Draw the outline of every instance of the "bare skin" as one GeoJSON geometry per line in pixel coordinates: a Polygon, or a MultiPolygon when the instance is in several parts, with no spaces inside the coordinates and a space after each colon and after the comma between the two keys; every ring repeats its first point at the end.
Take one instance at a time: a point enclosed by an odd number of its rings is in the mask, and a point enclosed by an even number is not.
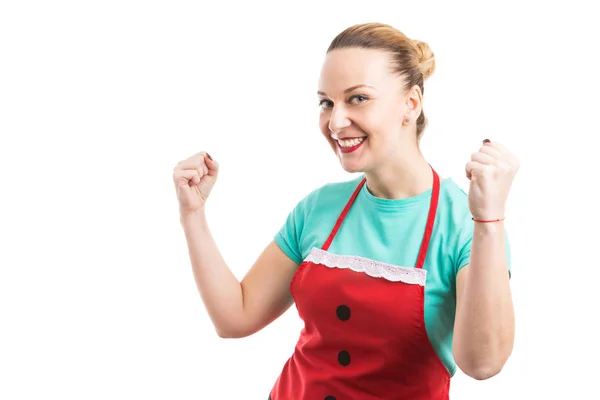
{"type": "MultiPolygon", "coordinates": [[[[381,51],[351,48],[335,50],[327,54],[321,73],[318,92],[321,108],[319,123],[322,133],[336,153],[343,168],[349,172],[364,172],[367,178],[367,189],[377,197],[395,199],[411,197],[432,188],[431,169],[419,149],[415,123],[422,107],[422,93],[418,87],[404,88],[403,78],[389,71],[390,55],[381,51]],[[351,153],[342,153],[339,148],[340,142],[351,137],[365,141],[359,149],[351,153]]],[[[293,303],[288,286],[298,266],[273,242],[268,245],[241,282],[236,279],[224,261],[214,241],[206,220],[204,207],[218,176],[219,164],[202,151],[175,166],[173,176],[180,207],[181,223],[185,233],[197,287],[217,332],[221,337],[236,338],[247,336],[259,331],[284,313],[293,303]]],[[[502,223],[475,223],[470,265],[463,268],[457,277],[457,306],[453,350],[456,361],[461,370],[476,379],[487,379],[500,371],[511,353],[514,339],[514,315],[504,250],[502,223]]],[[[471,158],[465,169],[471,182],[469,205],[475,219],[499,218],[504,215],[504,203],[513,178],[518,168],[518,160],[499,143],[485,143],[471,158]]]]}
{"type": "Polygon", "coordinates": [[[218,163],[202,152],[181,162],[175,167],[173,175],[180,206],[180,220],[185,234],[196,284],[202,299],[219,336],[225,338],[238,338],[248,336],[260,330],[285,312],[294,303],[289,291],[289,283],[298,266],[273,241],[264,250],[240,283],[233,274],[223,259],[213,238],[207,223],[205,212],[205,204],[218,176],[218,163]]]}

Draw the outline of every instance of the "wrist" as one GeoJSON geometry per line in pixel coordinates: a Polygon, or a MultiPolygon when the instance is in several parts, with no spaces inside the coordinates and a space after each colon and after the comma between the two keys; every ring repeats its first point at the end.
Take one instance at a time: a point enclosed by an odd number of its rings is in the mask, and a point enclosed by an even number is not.
{"type": "Polygon", "coordinates": [[[205,210],[203,206],[194,211],[186,211],[180,210],[180,221],[183,226],[191,224],[189,223],[196,224],[200,220],[205,220],[205,210]]]}
{"type": "Polygon", "coordinates": [[[505,210],[502,208],[496,208],[498,209],[480,210],[476,210],[476,212],[471,212],[473,221],[479,221],[481,222],[486,221],[495,222],[499,222],[499,220],[503,220],[505,217],[505,210]]]}
{"type": "Polygon", "coordinates": [[[488,223],[483,223],[473,222],[474,226],[474,231],[473,236],[481,236],[485,237],[489,235],[495,236],[495,235],[499,234],[504,231],[504,221],[500,221],[496,222],[488,223]]]}
{"type": "Polygon", "coordinates": [[[472,216],[472,220],[477,223],[498,223],[503,222],[505,218],[503,217],[499,218],[487,219],[481,219],[473,217],[472,216]]]}

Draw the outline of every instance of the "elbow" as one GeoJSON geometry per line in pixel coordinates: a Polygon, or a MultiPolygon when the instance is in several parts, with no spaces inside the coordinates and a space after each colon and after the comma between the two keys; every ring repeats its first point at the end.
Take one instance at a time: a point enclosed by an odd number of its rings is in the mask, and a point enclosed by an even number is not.
{"type": "Polygon", "coordinates": [[[487,380],[500,374],[509,358],[512,351],[512,342],[506,342],[504,345],[479,347],[473,346],[466,347],[464,346],[456,346],[453,350],[453,354],[456,364],[463,373],[472,378],[479,381],[487,380]]]}
{"type": "Polygon", "coordinates": [[[226,339],[231,339],[238,338],[237,335],[234,334],[233,331],[218,329],[217,327],[216,332],[219,338],[226,339]]]}
{"type": "Polygon", "coordinates": [[[245,336],[240,335],[240,333],[232,330],[229,330],[219,329],[217,327],[216,332],[219,337],[219,338],[226,339],[236,339],[244,337],[245,336]]]}
{"type": "Polygon", "coordinates": [[[474,379],[479,381],[483,381],[491,378],[499,374],[503,370],[503,365],[496,365],[490,364],[488,365],[484,365],[465,367],[459,367],[466,375],[474,379]]]}
{"type": "Polygon", "coordinates": [[[225,327],[219,327],[217,326],[215,330],[218,336],[223,339],[237,339],[244,338],[251,335],[245,330],[237,328],[225,327]]]}
{"type": "Polygon", "coordinates": [[[491,378],[499,374],[503,369],[508,357],[501,357],[498,355],[494,356],[470,355],[457,356],[455,353],[455,361],[460,370],[466,375],[478,381],[483,381],[491,378]]]}
{"type": "Polygon", "coordinates": [[[466,357],[464,358],[460,358],[456,360],[457,365],[464,374],[476,380],[481,381],[489,379],[499,374],[504,367],[506,360],[499,357],[487,357],[484,359],[477,357],[466,357]]]}

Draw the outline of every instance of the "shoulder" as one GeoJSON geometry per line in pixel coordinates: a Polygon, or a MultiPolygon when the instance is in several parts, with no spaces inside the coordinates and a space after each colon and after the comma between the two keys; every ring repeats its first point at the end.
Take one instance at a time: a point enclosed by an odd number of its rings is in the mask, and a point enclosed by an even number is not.
{"type": "Polygon", "coordinates": [[[450,178],[444,182],[444,190],[440,192],[439,218],[437,222],[439,231],[438,232],[442,235],[446,253],[450,255],[454,268],[454,273],[456,273],[460,264],[464,263],[468,256],[471,241],[473,233],[473,222],[471,219],[471,213],[469,208],[467,191],[450,178]]]}
{"type": "Polygon", "coordinates": [[[468,203],[468,195],[466,190],[459,186],[457,182],[451,178],[448,178],[443,181],[443,189],[440,193],[440,207],[447,224],[447,228],[451,228],[453,230],[459,230],[470,225],[471,215],[468,203]]]}
{"type": "Polygon", "coordinates": [[[452,206],[453,210],[460,212],[466,209],[468,210],[468,196],[467,191],[460,186],[453,178],[447,178],[442,181],[443,190],[441,191],[441,195],[442,199],[452,206]]]}
{"type": "Polygon", "coordinates": [[[325,183],[312,190],[300,199],[289,214],[284,224],[276,235],[275,240],[286,254],[298,263],[306,257],[308,251],[315,246],[320,246],[330,231],[332,223],[330,219],[335,218],[362,178],[361,176],[346,181],[325,183]]]}

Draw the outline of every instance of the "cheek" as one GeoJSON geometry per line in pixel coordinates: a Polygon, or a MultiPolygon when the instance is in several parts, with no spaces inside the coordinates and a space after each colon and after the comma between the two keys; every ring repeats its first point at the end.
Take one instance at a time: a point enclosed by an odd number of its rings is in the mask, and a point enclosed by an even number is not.
{"type": "Polygon", "coordinates": [[[405,114],[402,108],[399,106],[392,105],[386,112],[385,115],[385,123],[389,126],[395,128],[402,126],[403,118],[405,114]]]}
{"type": "Polygon", "coordinates": [[[323,135],[329,135],[329,119],[327,115],[323,113],[321,113],[319,119],[319,127],[323,135]]]}
{"type": "Polygon", "coordinates": [[[322,134],[334,151],[335,152],[337,153],[337,146],[334,140],[332,139],[331,139],[329,127],[329,116],[323,113],[320,115],[319,122],[319,127],[322,134]]]}
{"type": "Polygon", "coordinates": [[[378,137],[385,139],[391,132],[399,132],[402,125],[402,120],[397,110],[387,108],[389,109],[384,109],[378,110],[379,112],[366,115],[363,121],[363,127],[366,132],[378,137]]]}
{"type": "Polygon", "coordinates": [[[381,135],[381,131],[385,131],[385,122],[379,117],[375,115],[363,115],[362,118],[356,120],[356,124],[359,129],[363,132],[372,137],[376,138],[381,135]]]}
{"type": "Polygon", "coordinates": [[[319,121],[319,127],[322,134],[327,140],[328,142],[332,142],[331,136],[331,133],[329,129],[329,116],[326,114],[321,114],[319,121]]]}
{"type": "Polygon", "coordinates": [[[385,108],[381,106],[376,107],[374,106],[364,108],[359,110],[354,117],[355,124],[364,132],[369,135],[375,136],[379,136],[381,131],[385,132],[390,118],[389,111],[385,108]]]}

